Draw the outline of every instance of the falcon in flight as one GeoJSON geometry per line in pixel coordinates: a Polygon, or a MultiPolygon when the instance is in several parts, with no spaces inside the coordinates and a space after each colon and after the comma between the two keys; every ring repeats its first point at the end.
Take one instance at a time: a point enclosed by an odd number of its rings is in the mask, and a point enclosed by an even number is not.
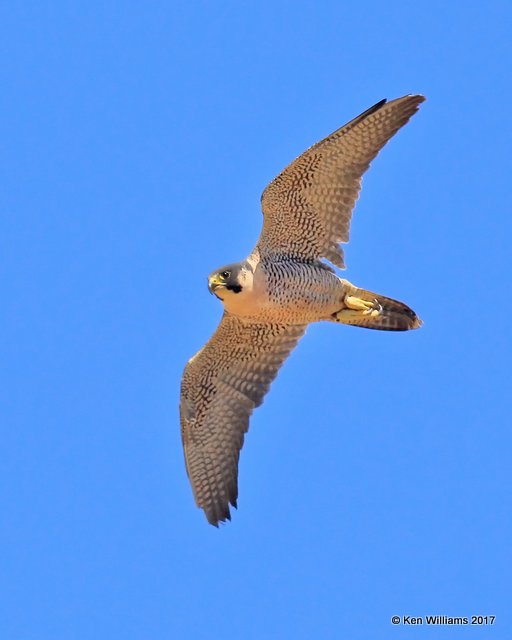
{"type": "Polygon", "coordinates": [[[344,255],[339,243],[347,243],[352,210],[360,192],[361,178],[379,151],[416,111],[425,98],[420,95],[409,95],[390,101],[381,101],[307,150],[279,174],[266,188],[261,199],[264,218],[262,231],[254,249],[244,261],[224,266],[208,275],[208,289],[223,303],[224,314],[214,334],[202,349],[188,361],[183,374],[180,403],[181,432],[187,471],[197,505],[204,510],[208,522],[216,526],[230,517],[229,505],[237,506],[238,487],[237,482],[239,456],[253,409],[259,406],[283,363],[304,333],[310,322],[327,321],[380,330],[403,331],[417,328],[422,324],[415,312],[402,302],[362,289],[339,277],[329,263],[344,269],[344,255]]]}

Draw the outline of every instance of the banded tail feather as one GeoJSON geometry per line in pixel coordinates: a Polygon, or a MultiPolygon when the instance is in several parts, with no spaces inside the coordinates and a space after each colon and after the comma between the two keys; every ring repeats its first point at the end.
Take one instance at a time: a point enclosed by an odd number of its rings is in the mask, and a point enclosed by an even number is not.
{"type": "Polygon", "coordinates": [[[347,281],[343,281],[347,286],[347,294],[344,300],[345,307],[334,314],[333,319],[337,322],[375,330],[404,331],[418,328],[423,324],[415,312],[408,306],[400,301],[353,286],[347,281]]]}

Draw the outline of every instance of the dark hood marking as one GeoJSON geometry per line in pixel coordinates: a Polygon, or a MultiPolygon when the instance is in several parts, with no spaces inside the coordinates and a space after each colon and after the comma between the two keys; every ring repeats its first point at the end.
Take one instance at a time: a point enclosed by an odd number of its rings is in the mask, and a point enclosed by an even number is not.
{"type": "Polygon", "coordinates": [[[226,289],[235,293],[240,293],[242,290],[242,286],[238,284],[232,285],[230,284],[226,286],[226,289]]]}

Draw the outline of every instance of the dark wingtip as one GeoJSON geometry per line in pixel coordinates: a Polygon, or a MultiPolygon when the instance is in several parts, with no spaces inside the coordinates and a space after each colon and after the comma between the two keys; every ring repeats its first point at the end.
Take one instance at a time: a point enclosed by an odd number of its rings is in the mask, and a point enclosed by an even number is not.
{"type": "Polygon", "coordinates": [[[387,99],[385,98],[384,98],[372,106],[364,112],[362,113],[360,117],[361,119],[365,118],[373,113],[377,111],[381,108],[387,103],[387,99]]]}
{"type": "Polygon", "coordinates": [[[365,119],[380,109],[385,105],[395,103],[401,101],[406,101],[410,104],[413,104],[416,110],[423,101],[427,100],[422,94],[408,94],[390,101],[385,98],[376,103],[358,116],[348,124],[353,126],[365,119]]]}
{"type": "Polygon", "coordinates": [[[403,100],[407,100],[408,104],[413,104],[416,109],[417,110],[420,104],[421,104],[426,101],[426,97],[421,94],[408,94],[391,102],[394,102],[403,100]]]}
{"type": "Polygon", "coordinates": [[[383,107],[387,103],[387,99],[383,99],[378,102],[357,116],[352,120],[345,125],[344,124],[339,130],[347,130],[352,128],[383,107]]]}
{"type": "Polygon", "coordinates": [[[378,109],[387,104],[391,105],[397,103],[405,103],[413,105],[417,108],[420,104],[426,101],[426,97],[421,94],[407,94],[388,101],[384,99],[372,107],[371,107],[369,111],[373,111],[378,109]]]}

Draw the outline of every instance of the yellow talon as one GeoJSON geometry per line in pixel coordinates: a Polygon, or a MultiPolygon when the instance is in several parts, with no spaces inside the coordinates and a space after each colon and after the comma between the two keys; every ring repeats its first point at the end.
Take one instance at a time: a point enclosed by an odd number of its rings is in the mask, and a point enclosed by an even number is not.
{"type": "Polygon", "coordinates": [[[382,310],[382,306],[378,303],[377,299],[370,301],[364,300],[355,296],[348,295],[344,298],[344,302],[348,309],[356,311],[363,312],[364,315],[368,315],[372,317],[376,317],[380,314],[382,310]]]}

